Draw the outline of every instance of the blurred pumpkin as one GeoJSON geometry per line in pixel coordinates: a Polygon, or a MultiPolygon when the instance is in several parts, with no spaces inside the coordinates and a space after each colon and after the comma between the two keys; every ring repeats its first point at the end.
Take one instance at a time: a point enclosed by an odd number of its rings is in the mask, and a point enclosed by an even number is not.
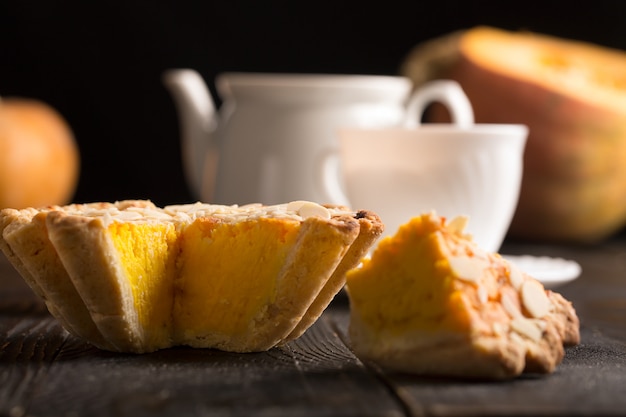
{"type": "Polygon", "coordinates": [[[0,99],[0,208],[14,208],[37,207],[55,204],[64,204],[70,201],[76,189],[79,174],[80,156],[72,131],[61,115],[50,106],[38,100],[12,97],[0,99]]]}
{"type": "MultiPolygon", "coordinates": [[[[454,79],[461,84],[473,106],[477,123],[523,123],[530,128],[524,159],[524,172],[519,203],[508,236],[525,239],[579,243],[594,243],[614,234],[626,224],[626,52],[587,43],[527,32],[513,32],[490,27],[476,27],[446,35],[417,45],[406,57],[400,72],[412,79],[416,87],[431,79],[442,78],[454,79]]],[[[429,121],[446,121],[450,118],[442,107],[433,106],[429,121]]]]}

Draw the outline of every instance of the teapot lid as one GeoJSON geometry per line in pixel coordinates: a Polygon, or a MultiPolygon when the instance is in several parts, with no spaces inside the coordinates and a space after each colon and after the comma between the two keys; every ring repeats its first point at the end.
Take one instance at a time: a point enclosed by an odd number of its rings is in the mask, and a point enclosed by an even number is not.
{"type": "Polygon", "coordinates": [[[336,101],[343,98],[349,101],[370,99],[400,101],[405,100],[412,87],[412,83],[409,78],[400,76],[378,75],[321,74],[289,73],[268,73],[226,72],[218,75],[216,79],[216,87],[219,94],[223,97],[231,96],[238,97],[257,97],[289,99],[293,98],[299,101],[306,99],[323,99],[327,101],[336,101]]]}

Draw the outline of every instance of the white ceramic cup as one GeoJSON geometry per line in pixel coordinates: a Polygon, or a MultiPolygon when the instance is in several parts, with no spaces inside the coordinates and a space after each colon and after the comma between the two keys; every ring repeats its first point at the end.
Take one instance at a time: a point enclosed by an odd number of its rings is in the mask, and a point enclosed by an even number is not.
{"type": "Polygon", "coordinates": [[[474,124],[471,108],[458,99],[460,87],[452,81],[439,81],[427,85],[414,96],[408,108],[420,117],[429,102],[439,101],[447,106],[452,116],[452,124],[420,124],[418,117],[408,117],[404,127],[382,128],[345,128],[338,131],[340,148],[338,155],[331,155],[326,161],[325,185],[333,202],[347,204],[356,209],[369,209],[379,214],[385,226],[385,235],[395,234],[399,226],[416,216],[434,210],[437,214],[450,218],[460,215],[469,216],[469,222],[466,230],[483,249],[493,252],[498,251],[506,235],[517,205],[523,170],[523,156],[528,130],[525,125],[489,124],[474,124]]]}

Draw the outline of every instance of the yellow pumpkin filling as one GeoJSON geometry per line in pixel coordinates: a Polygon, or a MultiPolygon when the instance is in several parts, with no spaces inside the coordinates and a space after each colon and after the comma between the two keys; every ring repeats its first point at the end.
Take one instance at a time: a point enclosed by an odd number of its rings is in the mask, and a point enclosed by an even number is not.
{"type": "Polygon", "coordinates": [[[350,306],[372,330],[392,334],[403,334],[409,331],[431,331],[446,329],[454,331],[467,329],[470,321],[465,306],[467,301],[455,278],[454,272],[448,260],[449,254],[444,242],[443,233],[449,233],[438,224],[431,222],[427,216],[415,218],[400,228],[395,236],[390,236],[381,240],[371,259],[364,259],[362,267],[349,272],[347,276],[347,288],[350,298],[350,306]]]}
{"type": "Polygon", "coordinates": [[[299,232],[299,222],[264,218],[256,220],[233,223],[221,223],[204,219],[197,220],[183,230],[181,242],[180,278],[177,282],[174,315],[175,325],[185,339],[209,334],[240,335],[248,331],[253,320],[265,306],[274,302],[277,284],[276,279],[299,232]]]}
{"type": "Polygon", "coordinates": [[[108,231],[120,258],[120,262],[129,281],[135,310],[140,324],[148,332],[147,339],[154,342],[167,340],[171,331],[172,319],[173,292],[174,278],[176,274],[176,260],[178,253],[178,234],[173,223],[127,223],[113,222],[108,226],[108,231]]]}
{"type": "Polygon", "coordinates": [[[167,343],[172,334],[176,343],[182,343],[208,335],[232,336],[245,334],[253,326],[255,317],[263,313],[265,306],[275,302],[277,279],[299,232],[299,222],[267,218],[232,223],[202,218],[178,228],[172,223],[152,223],[112,222],[107,228],[120,258],[120,262],[130,285],[134,308],[148,340],[157,344],[167,343]]]}

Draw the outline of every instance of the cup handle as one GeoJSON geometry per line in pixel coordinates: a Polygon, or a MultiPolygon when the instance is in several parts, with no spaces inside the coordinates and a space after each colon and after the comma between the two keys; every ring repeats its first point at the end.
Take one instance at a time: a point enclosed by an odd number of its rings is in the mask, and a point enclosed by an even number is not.
{"type": "Polygon", "coordinates": [[[470,102],[462,88],[456,81],[448,80],[438,80],[429,82],[425,84],[414,92],[409,99],[406,109],[405,127],[414,128],[420,126],[423,113],[428,105],[434,102],[439,102],[446,106],[451,114],[452,122],[460,127],[469,127],[474,124],[474,113],[470,102]]]}
{"type": "Polygon", "coordinates": [[[338,150],[328,151],[322,158],[321,163],[321,186],[323,194],[329,203],[333,204],[342,205],[350,207],[349,201],[344,191],[343,182],[343,177],[341,167],[341,159],[338,150]]]}

